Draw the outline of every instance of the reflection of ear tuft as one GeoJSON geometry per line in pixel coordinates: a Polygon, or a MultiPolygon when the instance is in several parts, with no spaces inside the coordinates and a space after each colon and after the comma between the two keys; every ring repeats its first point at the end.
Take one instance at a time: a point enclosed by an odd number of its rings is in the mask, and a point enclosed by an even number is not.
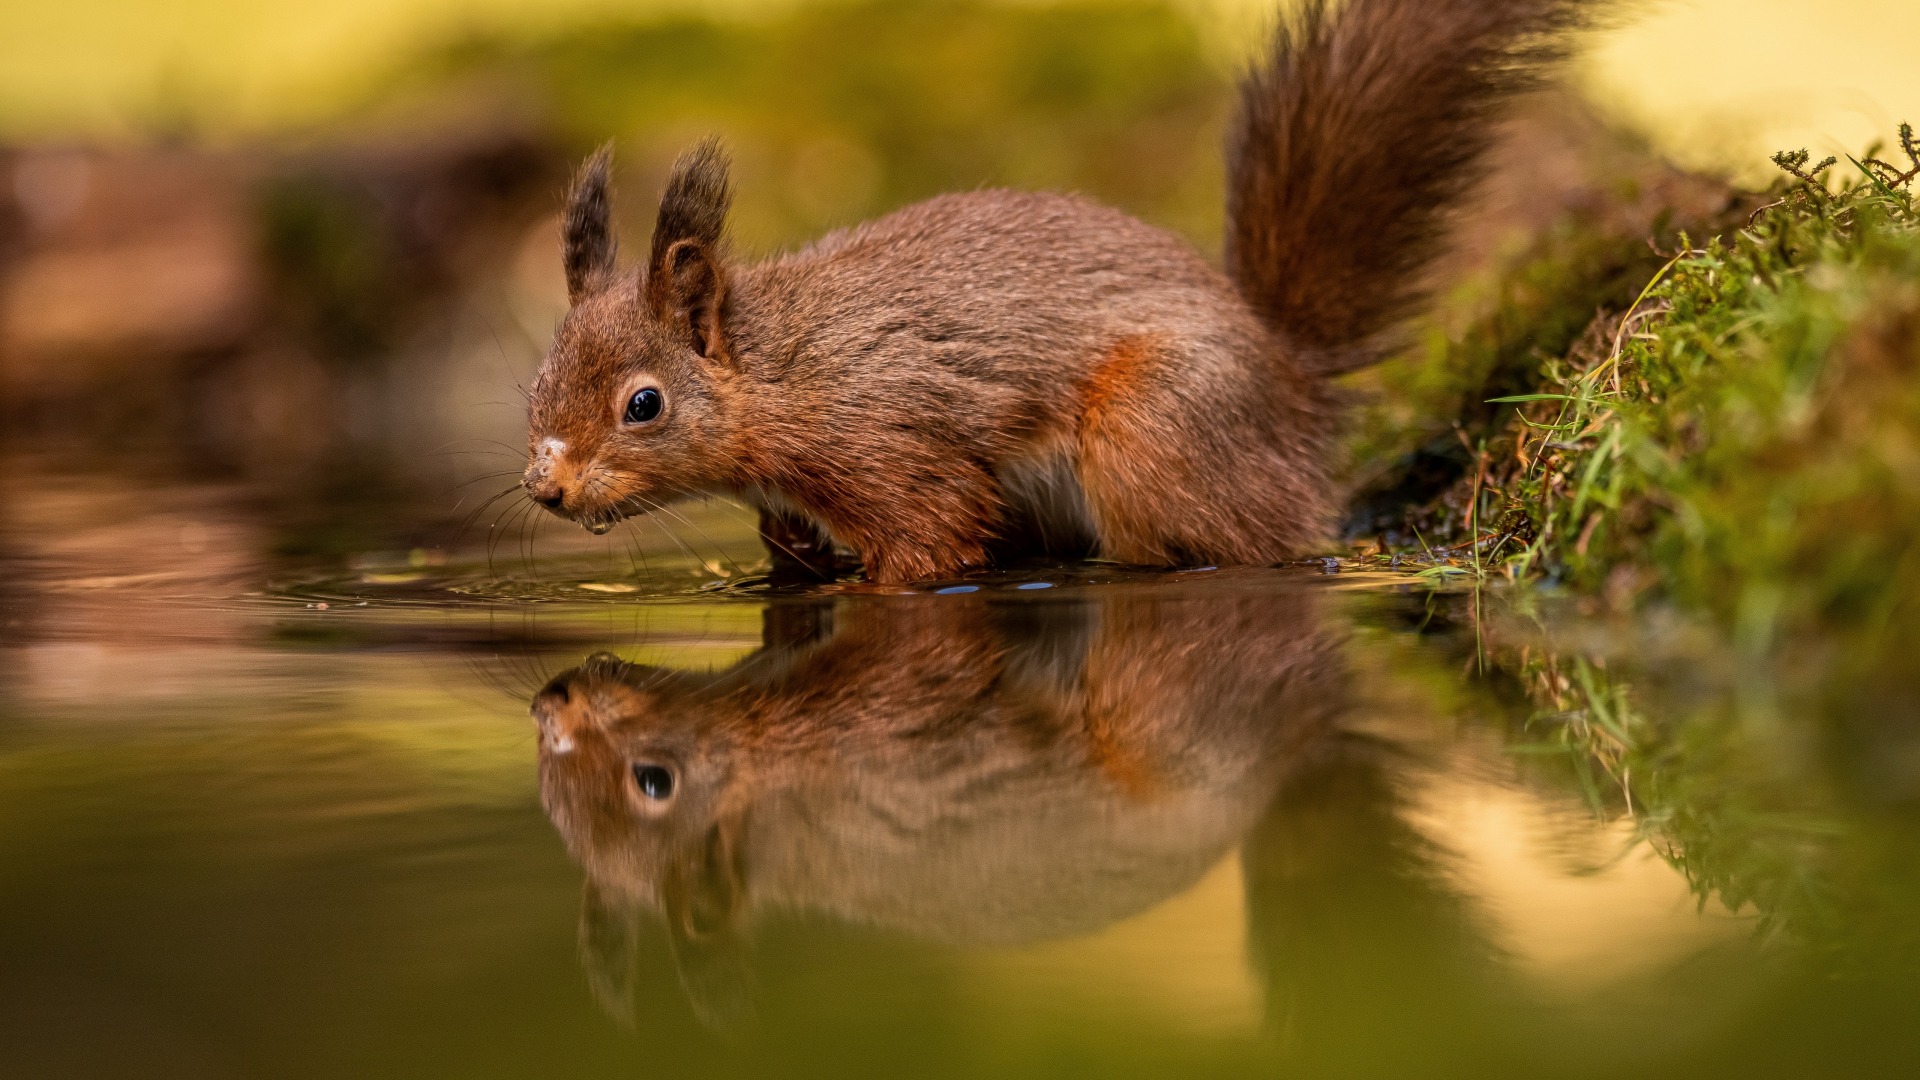
{"type": "Polygon", "coordinates": [[[662,900],[672,954],[690,1005],[701,1022],[720,1032],[739,1032],[755,1023],[753,980],[740,921],[744,902],[744,870],[740,819],[727,817],[712,825],[698,843],[680,852],[663,876],[662,900]]]}
{"type": "Polygon", "coordinates": [[[709,1029],[728,1035],[742,1035],[751,1030],[757,1022],[753,974],[743,940],[736,932],[710,938],[691,938],[681,933],[670,933],[671,954],[687,1001],[696,1018],[709,1029]]]}
{"type": "Polygon", "coordinates": [[[612,901],[589,879],[583,890],[579,937],[581,962],[593,995],[606,1014],[625,1027],[633,1027],[634,1018],[635,966],[638,949],[638,912],[630,907],[612,901]]]}
{"type": "Polygon", "coordinates": [[[577,303],[612,274],[615,262],[615,240],[612,233],[608,188],[612,143],[604,145],[585,161],[576,176],[566,200],[562,226],[563,260],[570,303],[577,303]]]}

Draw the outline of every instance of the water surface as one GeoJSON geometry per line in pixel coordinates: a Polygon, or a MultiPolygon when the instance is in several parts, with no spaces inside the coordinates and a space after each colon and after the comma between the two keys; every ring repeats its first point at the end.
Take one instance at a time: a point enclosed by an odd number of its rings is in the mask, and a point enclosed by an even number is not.
{"type": "Polygon", "coordinates": [[[383,554],[323,567],[274,561],[267,531],[229,491],[195,485],[132,500],[105,480],[16,497],[0,551],[0,1074],[25,1077],[1431,1075],[1907,1075],[1916,1045],[1915,805],[1920,769],[1911,702],[1837,711],[1828,688],[1726,669],[1680,637],[1518,617],[1498,596],[1432,595],[1414,578],[1301,568],[1148,575],[1092,564],[973,579],[971,592],[766,585],[739,519],[715,513],[679,546],[383,554]],[[1658,735],[1659,756],[1605,758],[1607,725],[1658,735]]]}

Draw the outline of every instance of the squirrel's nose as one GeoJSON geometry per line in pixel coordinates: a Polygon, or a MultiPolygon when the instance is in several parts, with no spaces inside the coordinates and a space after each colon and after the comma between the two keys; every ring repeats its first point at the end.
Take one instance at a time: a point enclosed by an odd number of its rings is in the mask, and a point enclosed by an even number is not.
{"type": "Polygon", "coordinates": [[[530,711],[542,740],[552,752],[562,754],[570,752],[575,748],[574,731],[582,722],[581,710],[574,706],[567,676],[561,676],[550,683],[533,699],[530,711]]]}
{"type": "Polygon", "coordinates": [[[535,501],[551,510],[559,510],[565,501],[566,490],[563,486],[550,480],[546,480],[530,488],[530,494],[535,501]]]}

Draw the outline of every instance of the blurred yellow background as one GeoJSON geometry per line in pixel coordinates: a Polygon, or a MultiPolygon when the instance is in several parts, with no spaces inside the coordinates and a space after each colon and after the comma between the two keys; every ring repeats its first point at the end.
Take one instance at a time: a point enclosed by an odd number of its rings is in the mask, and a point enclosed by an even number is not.
{"type": "MultiPolygon", "coordinates": [[[[13,139],[112,136],[186,124],[204,135],[260,132],[324,120],[354,99],[358,91],[416,51],[465,34],[536,34],[582,20],[687,13],[754,19],[807,0],[301,0],[269,4],[255,0],[11,0],[0,8],[0,134],[13,139]]],[[[1775,148],[1809,146],[1819,153],[1857,150],[1920,110],[1920,67],[1911,50],[1920,38],[1920,3],[1904,0],[1657,0],[1601,41],[1582,66],[1579,79],[1604,110],[1653,135],[1658,144],[1689,164],[1713,164],[1764,177],[1764,155],[1775,148]]],[[[1233,62],[1272,7],[1271,0],[1173,0],[1192,12],[1225,66],[1233,62]]]]}

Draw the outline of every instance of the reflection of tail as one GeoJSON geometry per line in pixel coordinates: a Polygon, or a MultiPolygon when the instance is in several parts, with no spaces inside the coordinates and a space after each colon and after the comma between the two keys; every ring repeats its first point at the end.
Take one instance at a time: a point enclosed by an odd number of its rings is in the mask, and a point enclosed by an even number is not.
{"type": "Polygon", "coordinates": [[[1242,294],[1310,370],[1330,375],[1374,360],[1379,337],[1421,300],[1424,271],[1439,250],[1447,216],[1479,174],[1494,133],[1495,111],[1507,98],[1534,85],[1567,51],[1569,34],[1589,21],[1596,4],[1587,0],[1348,0],[1330,15],[1328,0],[1306,0],[1275,34],[1267,60],[1244,79],[1229,149],[1227,265],[1242,294]]]}
{"type": "Polygon", "coordinates": [[[1475,1054],[1474,1046],[1495,1033],[1475,1029],[1475,1018],[1508,1017],[1510,1012],[1488,1001],[1487,963],[1497,952],[1460,897],[1446,888],[1436,853],[1405,819],[1389,771],[1391,750],[1351,736],[1287,785],[1241,849],[1248,913],[1250,963],[1264,985],[1270,1022],[1318,1059],[1373,1060],[1383,1053],[1399,1054],[1402,1067],[1420,1061],[1420,1071],[1445,1072],[1420,1056],[1435,1046],[1475,1054]]]}

